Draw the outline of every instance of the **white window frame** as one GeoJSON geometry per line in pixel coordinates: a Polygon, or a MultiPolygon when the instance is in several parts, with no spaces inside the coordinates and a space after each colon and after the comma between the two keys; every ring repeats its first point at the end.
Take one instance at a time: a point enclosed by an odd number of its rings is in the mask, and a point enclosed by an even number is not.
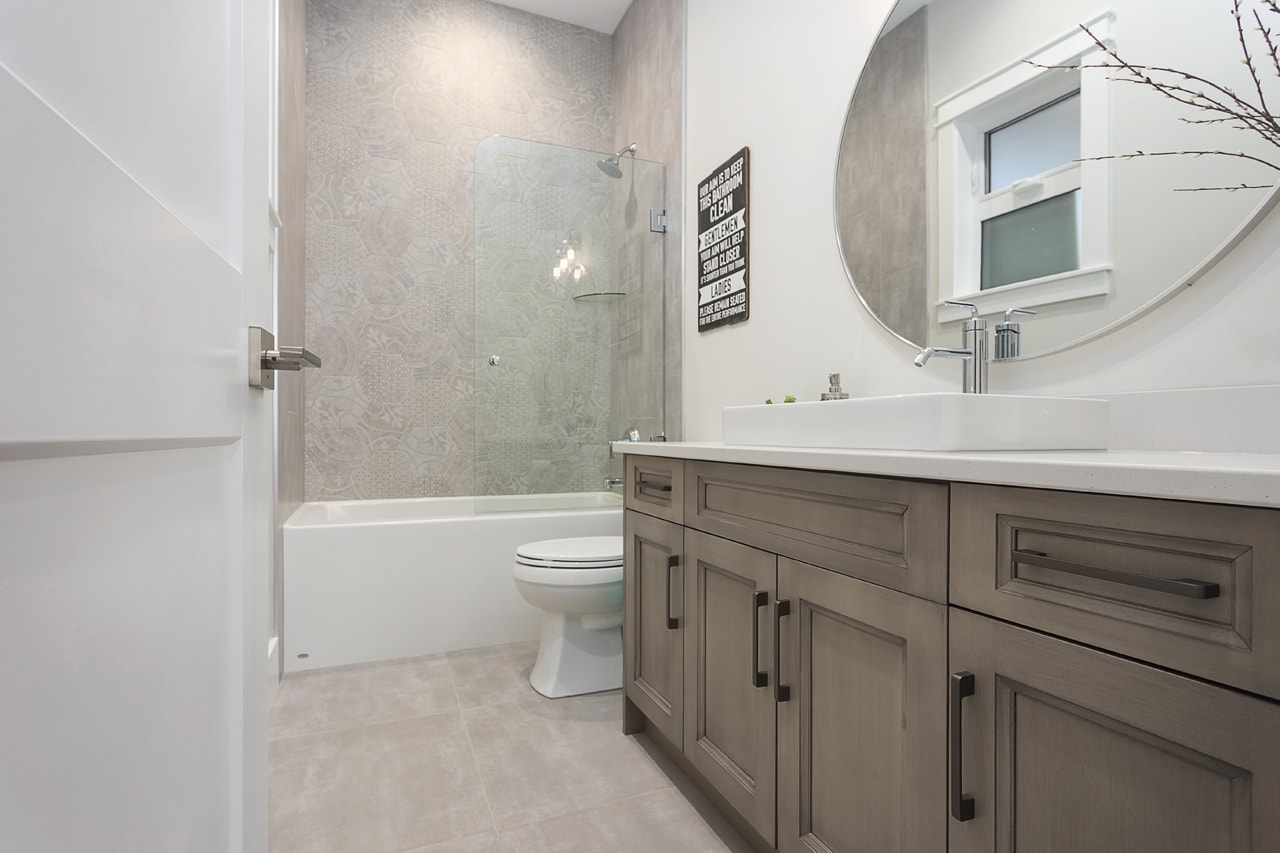
{"type": "MultiPolygon", "coordinates": [[[[1112,281],[1110,203],[1111,160],[1072,162],[986,193],[986,133],[1077,90],[1080,94],[1081,158],[1096,157],[1109,152],[1110,102],[1106,69],[1086,68],[1070,72],[1035,67],[1101,63],[1106,57],[1084,31],[1077,28],[936,103],[938,185],[938,321],[945,323],[967,319],[970,311],[944,305],[948,299],[977,303],[981,314],[997,313],[1013,307],[1033,307],[1111,293],[1112,281]],[[982,222],[1004,213],[1078,188],[1081,229],[1080,269],[981,290],[982,222]]],[[[1115,15],[1108,10],[1083,23],[1110,47],[1115,15]]]]}

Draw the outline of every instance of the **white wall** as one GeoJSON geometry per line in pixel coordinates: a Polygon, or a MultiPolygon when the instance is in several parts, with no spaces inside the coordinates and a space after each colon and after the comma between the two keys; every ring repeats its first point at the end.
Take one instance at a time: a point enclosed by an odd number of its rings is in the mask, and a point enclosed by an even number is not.
{"type": "MultiPolygon", "coordinates": [[[[796,0],[785,8],[759,0],[699,0],[688,7],[687,199],[696,198],[696,183],[743,145],[751,147],[750,320],[700,334],[689,311],[684,331],[686,440],[719,440],[721,408],[792,394],[812,400],[825,388],[826,373],[841,371],[846,389],[855,396],[955,389],[959,383],[959,363],[934,361],[922,370],[912,367],[913,350],[881,328],[863,309],[849,286],[836,247],[832,198],[835,158],[848,101],[861,66],[891,4],[886,0],[796,0]]],[[[1060,354],[991,368],[992,391],[1075,394],[1280,383],[1280,351],[1272,344],[1280,290],[1274,271],[1280,263],[1280,213],[1273,212],[1236,252],[1192,288],[1144,318],[1096,342],[1060,354]]],[[[686,249],[686,306],[696,302],[695,257],[686,249]]],[[[1213,418],[1213,411],[1187,412],[1187,418],[1213,418]]]]}

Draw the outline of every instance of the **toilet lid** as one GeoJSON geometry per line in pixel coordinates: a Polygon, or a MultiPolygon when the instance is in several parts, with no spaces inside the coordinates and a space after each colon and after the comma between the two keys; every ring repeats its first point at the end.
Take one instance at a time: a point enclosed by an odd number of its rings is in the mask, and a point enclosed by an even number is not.
{"type": "Polygon", "coordinates": [[[519,546],[516,551],[516,560],[526,565],[565,568],[596,568],[616,566],[623,564],[623,536],[601,536],[558,539],[532,542],[519,546]]]}

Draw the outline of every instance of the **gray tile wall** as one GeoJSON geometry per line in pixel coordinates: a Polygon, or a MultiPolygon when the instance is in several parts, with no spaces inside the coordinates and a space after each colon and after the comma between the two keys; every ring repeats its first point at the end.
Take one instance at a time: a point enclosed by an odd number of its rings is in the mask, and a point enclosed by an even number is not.
{"type": "Polygon", "coordinates": [[[306,374],[306,498],[312,500],[473,494],[476,488],[475,452],[474,160],[477,143],[494,133],[600,151],[611,146],[613,103],[612,44],[608,36],[479,0],[309,0],[307,11],[307,346],[324,357],[324,368],[306,374]]]}
{"type": "Polygon", "coordinates": [[[663,425],[669,438],[677,439],[682,435],[681,396],[682,237],[684,78],[684,40],[685,0],[634,0],[614,34],[614,151],[635,141],[640,157],[665,164],[665,197],[669,220],[663,259],[665,292],[662,324],[626,322],[646,315],[646,307],[636,300],[655,297],[650,293],[629,295],[619,336],[620,346],[631,346],[632,356],[613,380],[613,436],[635,423],[645,438],[658,430],[644,427],[641,422],[653,421],[653,397],[664,402],[663,425]]]}
{"type": "Polygon", "coordinates": [[[920,10],[879,41],[867,64],[857,86],[842,141],[838,196],[838,225],[844,255],[853,281],[872,311],[893,329],[911,341],[924,344],[930,316],[925,287],[928,261],[925,133],[920,132],[927,115],[927,8],[920,10]]]}

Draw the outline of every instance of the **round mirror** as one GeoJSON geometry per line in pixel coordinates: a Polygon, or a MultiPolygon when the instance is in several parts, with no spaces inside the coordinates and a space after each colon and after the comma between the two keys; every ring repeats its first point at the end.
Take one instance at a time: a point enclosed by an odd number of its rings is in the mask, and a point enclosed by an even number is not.
{"type": "Polygon", "coordinates": [[[1242,39],[1273,102],[1280,103],[1276,62],[1256,31],[1255,9],[1267,26],[1280,25],[1280,15],[1262,2],[1244,0],[1239,31],[1230,1],[1180,5],[1176,15],[1160,0],[1116,0],[1108,10],[1081,0],[898,0],[860,76],[845,124],[836,181],[836,225],[847,270],[861,300],[886,327],[913,345],[955,346],[968,309],[945,305],[947,300],[971,301],[996,326],[1006,309],[1028,309],[1037,315],[1011,318],[1021,331],[1005,330],[1006,355],[1037,355],[1080,342],[1144,311],[1192,280],[1232,246],[1274,204],[1280,134],[1249,114],[1246,104],[1260,101],[1242,50],[1242,39]],[[1118,61],[1181,72],[1147,71],[1148,83],[1114,66],[1118,61]],[[1202,109],[1205,97],[1223,102],[1227,110],[1202,109]]]}

